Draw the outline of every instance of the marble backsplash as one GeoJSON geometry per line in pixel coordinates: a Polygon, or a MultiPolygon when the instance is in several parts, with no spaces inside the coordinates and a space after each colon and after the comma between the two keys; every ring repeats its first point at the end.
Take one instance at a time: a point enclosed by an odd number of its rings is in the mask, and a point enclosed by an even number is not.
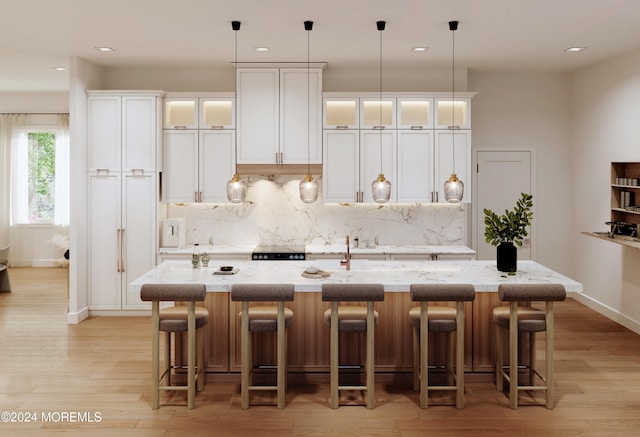
{"type": "MultiPolygon", "coordinates": [[[[167,218],[185,217],[186,226],[186,243],[214,244],[219,245],[292,244],[319,245],[342,243],[346,235],[359,238],[362,243],[371,239],[382,245],[467,245],[467,204],[325,204],[320,200],[312,204],[305,204],[299,199],[298,190],[300,178],[285,176],[250,176],[247,200],[240,204],[167,204],[167,218]]],[[[322,192],[322,179],[317,179],[320,186],[322,192]]]]}

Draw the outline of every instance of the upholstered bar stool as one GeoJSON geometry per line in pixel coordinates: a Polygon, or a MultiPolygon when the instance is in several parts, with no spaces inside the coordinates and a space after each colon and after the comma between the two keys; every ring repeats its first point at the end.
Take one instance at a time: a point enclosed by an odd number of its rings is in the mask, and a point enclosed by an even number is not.
{"type": "Polygon", "coordinates": [[[11,292],[11,287],[10,285],[8,268],[7,266],[8,262],[9,246],[0,249],[0,292],[11,292]]]}
{"type": "Polygon", "coordinates": [[[372,410],[375,406],[374,375],[374,329],[378,319],[378,313],[373,309],[374,301],[384,301],[384,288],[382,284],[322,284],[322,300],[331,302],[331,308],[327,309],[324,314],[325,323],[330,327],[330,390],[331,394],[330,407],[337,410],[339,403],[339,390],[359,390],[366,391],[366,407],[372,410]],[[339,331],[348,332],[366,332],[365,374],[365,385],[341,386],[339,382],[339,331]],[[368,306],[341,305],[337,303],[344,302],[366,302],[368,306]]]}
{"type": "Polygon", "coordinates": [[[277,409],[285,408],[286,371],[286,329],[292,321],[293,313],[290,309],[285,307],[284,302],[294,300],[294,284],[233,284],[231,290],[231,301],[240,301],[242,305],[240,316],[241,320],[241,409],[249,408],[251,391],[268,390],[277,391],[277,409]],[[276,385],[253,385],[253,374],[252,337],[254,332],[276,332],[276,358],[277,364],[276,385]],[[249,306],[249,302],[277,302],[277,306],[249,306]]]}
{"type": "Polygon", "coordinates": [[[187,404],[189,409],[194,409],[196,390],[200,391],[204,390],[204,332],[203,328],[208,322],[208,312],[206,308],[194,305],[197,302],[204,301],[206,294],[206,288],[204,284],[143,284],[140,291],[141,301],[152,301],[152,408],[156,410],[159,406],[159,396],[160,390],[187,391],[187,404]],[[185,367],[171,364],[171,332],[175,334],[187,331],[187,385],[172,385],[171,376],[172,370],[185,367]],[[160,374],[160,331],[165,332],[164,363],[164,371],[160,374]],[[160,309],[159,304],[164,301],[176,301],[187,302],[187,306],[177,306],[160,309]],[[166,376],[166,384],[162,384],[166,376]]]}
{"type": "Polygon", "coordinates": [[[456,390],[456,408],[464,409],[464,301],[474,301],[475,291],[473,286],[469,284],[410,284],[410,296],[413,301],[420,302],[420,306],[412,308],[409,313],[410,321],[413,327],[413,380],[414,390],[420,390],[420,406],[424,409],[428,408],[428,390],[456,390]],[[436,333],[447,333],[448,340],[447,351],[447,372],[452,375],[455,384],[431,386],[428,383],[428,331],[436,333]],[[456,307],[437,305],[429,305],[429,302],[456,302],[456,307]],[[454,342],[455,346],[455,374],[453,370],[454,365],[454,342]]]}
{"type": "Polygon", "coordinates": [[[509,302],[509,306],[497,306],[493,311],[493,320],[497,324],[496,347],[496,384],[498,392],[503,390],[503,379],[509,382],[510,407],[515,410],[518,406],[518,391],[537,390],[545,390],[545,406],[549,409],[554,409],[554,370],[553,363],[554,341],[554,302],[566,300],[566,292],[564,286],[557,284],[501,284],[498,291],[500,300],[509,302]],[[518,336],[520,332],[529,334],[529,385],[519,385],[518,374],[518,336]],[[535,369],[536,359],[535,333],[545,331],[546,357],[545,377],[535,369]],[[504,370],[504,347],[503,343],[505,330],[509,330],[509,373],[504,370]],[[545,310],[518,305],[518,302],[532,302],[539,301],[545,302],[545,310]],[[542,381],[542,385],[534,385],[536,376],[542,381]]]}

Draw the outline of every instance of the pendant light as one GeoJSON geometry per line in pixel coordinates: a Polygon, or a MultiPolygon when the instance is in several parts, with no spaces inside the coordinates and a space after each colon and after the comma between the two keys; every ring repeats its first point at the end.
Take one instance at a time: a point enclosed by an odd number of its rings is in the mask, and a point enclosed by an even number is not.
{"type": "MultiPolygon", "coordinates": [[[[237,170],[237,99],[237,74],[236,72],[234,85],[235,93],[234,113],[235,123],[235,133],[234,137],[235,147],[235,158],[234,163],[235,167],[235,171],[232,179],[227,182],[227,188],[226,188],[228,200],[233,203],[239,203],[245,200],[247,192],[247,182],[240,179],[237,170]]],[[[235,33],[235,65],[237,69],[237,34],[240,29],[241,21],[232,21],[232,28],[235,33]]]]}
{"type": "Polygon", "coordinates": [[[304,21],[304,27],[307,32],[307,126],[308,148],[308,158],[307,173],[304,180],[300,182],[299,191],[300,199],[305,203],[312,203],[316,201],[318,197],[318,185],[317,181],[314,181],[310,173],[310,91],[310,59],[309,55],[310,51],[310,47],[309,43],[310,33],[313,27],[313,21],[304,21]]]}
{"type": "Polygon", "coordinates": [[[380,72],[379,76],[380,80],[380,102],[379,100],[380,118],[379,122],[380,124],[380,172],[376,180],[373,181],[371,187],[373,200],[378,203],[385,203],[390,199],[391,189],[391,185],[389,181],[385,179],[382,169],[383,147],[383,137],[382,133],[383,125],[383,118],[382,85],[383,84],[382,77],[382,33],[385,29],[386,21],[379,21],[376,23],[378,31],[380,31],[380,64],[379,68],[380,72]]]}
{"type": "Polygon", "coordinates": [[[453,170],[449,179],[444,184],[444,193],[445,199],[450,203],[460,203],[463,197],[464,191],[464,184],[457,176],[455,172],[455,89],[455,38],[454,34],[458,27],[458,21],[450,21],[449,24],[450,31],[452,32],[452,101],[451,105],[452,109],[452,158],[453,156],[452,165],[453,170]]]}

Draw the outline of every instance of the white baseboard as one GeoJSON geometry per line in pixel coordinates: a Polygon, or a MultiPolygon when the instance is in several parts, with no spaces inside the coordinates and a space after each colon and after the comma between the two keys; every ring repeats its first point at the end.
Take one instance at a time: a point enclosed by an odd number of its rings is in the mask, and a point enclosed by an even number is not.
{"type": "Polygon", "coordinates": [[[632,319],[582,293],[572,292],[574,293],[568,293],[568,297],[572,298],[588,307],[634,332],[640,335],[640,322],[632,319]]]}
{"type": "Polygon", "coordinates": [[[89,312],[88,307],[84,308],[78,312],[68,312],[67,315],[67,324],[78,324],[89,317],[89,312]]]}

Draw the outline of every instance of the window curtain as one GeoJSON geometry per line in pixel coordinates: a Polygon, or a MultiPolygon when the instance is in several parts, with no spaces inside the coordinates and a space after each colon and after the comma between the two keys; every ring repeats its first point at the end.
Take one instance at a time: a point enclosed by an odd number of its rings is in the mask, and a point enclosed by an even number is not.
{"type": "Polygon", "coordinates": [[[57,225],[69,225],[70,211],[69,195],[70,191],[70,158],[69,135],[69,114],[58,114],[58,122],[59,128],[56,135],[56,162],[55,191],[55,212],[54,223],[57,225]]]}
{"type": "Polygon", "coordinates": [[[0,247],[4,247],[9,245],[10,235],[11,213],[12,161],[12,147],[13,139],[19,137],[24,130],[25,122],[25,115],[21,114],[2,114],[0,117],[0,247]]]}

